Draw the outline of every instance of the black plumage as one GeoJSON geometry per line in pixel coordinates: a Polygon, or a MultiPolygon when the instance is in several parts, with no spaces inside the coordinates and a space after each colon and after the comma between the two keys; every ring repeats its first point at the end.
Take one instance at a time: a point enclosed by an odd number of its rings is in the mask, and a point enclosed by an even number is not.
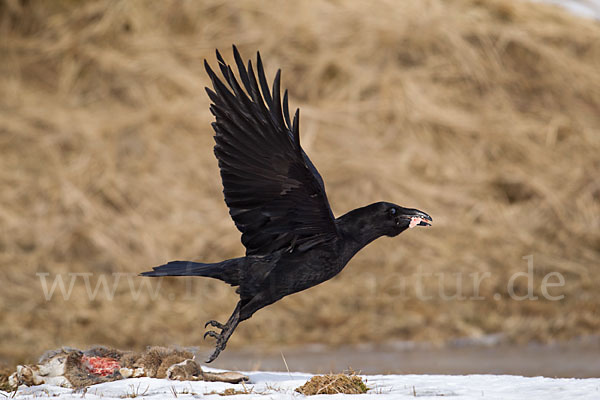
{"type": "Polygon", "coordinates": [[[218,161],[223,184],[225,201],[235,224],[242,234],[241,240],[246,249],[246,256],[210,264],[187,261],[175,261],[141,274],[145,276],[203,276],[215,278],[237,287],[240,299],[230,319],[224,325],[212,320],[206,324],[218,328],[222,332],[208,331],[204,334],[217,338],[216,349],[207,362],[213,361],[225,347],[229,338],[239,323],[249,318],[258,310],[288,295],[314,286],[331,278],[341,271],[354,254],[379,236],[395,236],[410,227],[430,225],[431,217],[420,210],[404,208],[391,203],[381,202],[354,210],[336,219],[329,205],[322,178],[300,145],[299,122],[299,109],[290,119],[287,90],[280,96],[280,70],[276,75],[270,92],[259,53],[257,53],[256,74],[251,61],[245,66],[238,51],[234,45],[233,52],[241,87],[232,69],[217,51],[218,66],[223,77],[223,82],[205,60],[205,68],[212,82],[213,89],[206,89],[212,102],[210,109],[216,119],[212,124],[215,134],[214,152],[218,161]]]}

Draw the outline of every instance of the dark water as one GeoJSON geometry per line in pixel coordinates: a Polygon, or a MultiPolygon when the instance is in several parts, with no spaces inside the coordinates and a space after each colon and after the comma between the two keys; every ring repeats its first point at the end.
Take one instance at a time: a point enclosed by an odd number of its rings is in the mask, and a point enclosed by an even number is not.
{"type": "MultiPolygon", "coordinates": [[[[283,348],[279,351],[251,349],[227,349],[211,367],[245,371],[256,370],[287,371],[282,356],[282,352],[290,371],[297,371],[317,373],[338,372],[350,369],[366,374],[506,374],[530,376],[567,377],[600,377],[600,341],[595,339],[550,345],[512,345],[504,344],[488,345],[460,343],[439,348],[432,346],[406,343],[330,348],[318,345],[293,348],[283,348]]],[[[210,351],[202,348],[197,352],[201,360],[206,358],[210,351]]]]}

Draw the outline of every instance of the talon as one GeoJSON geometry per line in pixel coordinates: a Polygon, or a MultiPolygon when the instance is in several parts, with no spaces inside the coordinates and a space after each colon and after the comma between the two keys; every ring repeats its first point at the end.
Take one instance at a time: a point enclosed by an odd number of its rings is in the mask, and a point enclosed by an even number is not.
{"type": "Polygon", "coordinates": [[[215,320],[210,320],[208,321],[207,321],[204,327],[205,328],[209,325],[210,325],[217,328],[222,330],[224,329],[224,325],[215,320]]]}
{"type": "Polygon", "coordinates": [[[217,339],[221,336],[214,331],[208,331],[203,335],[204,340],[206,340],[206,336],[209,336],[217,339]]]}
{"type": "Polygon", "coordinates": [[[217,358],[221,351],[221,350],[218,346],[213,353],[211,355],[205,362],[207,363],[211,363],[213,361],[217,358]]]}

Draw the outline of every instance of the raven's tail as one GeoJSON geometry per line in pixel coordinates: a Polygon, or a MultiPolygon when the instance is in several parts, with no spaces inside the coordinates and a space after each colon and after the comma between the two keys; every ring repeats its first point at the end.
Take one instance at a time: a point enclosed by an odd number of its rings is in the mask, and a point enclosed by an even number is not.
{"type": "Polygon", "coordinates": [[[173,261],[160,266],[154,267],[152,271],[141,272],[141,276],[159,277],[166,276],[201,276],[215,278],[235,286],[239,285],[240,281],[240,271],[244,258],[237,258],[215,263],[200,263],[188,261],[173,261]]]}

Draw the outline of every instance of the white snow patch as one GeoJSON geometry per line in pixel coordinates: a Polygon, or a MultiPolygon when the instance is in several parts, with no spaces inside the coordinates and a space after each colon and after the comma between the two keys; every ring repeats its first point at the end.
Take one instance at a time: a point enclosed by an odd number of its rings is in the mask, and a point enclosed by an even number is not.
{"type": "MultiPolygon", "coordinates": [[[[328,399],[353,398],[365,400],[372,399],[413,399],[419,397],[434,399],[449,397],[457,400],[478,399],[521,399],[525,400],[536,399],[592,399],[596,400],[600,398],[600,379],[560,379],[540,377],[526,377],[506,375],[369,375],[362,376],[370,390],[367,394],[357,395],[327,395],[311,396],[311,399],[328,399]]],[[[85,392],[48,385],[29,387],[22,386],[15,395],[14,399],[36,399],[47,397],[66,399],[114,400],[126,398],[153,399],[193,399],[203,397],[215,399],[224,399],[216,394],[230,388],[249,393],[225,397],[225,399],[298,399],[304,397],[293,390],[305,383],[313,375],[300,373],[260,372],[247,372],[251,382],[243,384],[230,384],[219,382],[188,381],[184,382],[150,378],[135,378],[100,384],[89,387],[85,392]]],[[[13,394],[0,391],[0,395],[10,398],[13,394]]]]}

